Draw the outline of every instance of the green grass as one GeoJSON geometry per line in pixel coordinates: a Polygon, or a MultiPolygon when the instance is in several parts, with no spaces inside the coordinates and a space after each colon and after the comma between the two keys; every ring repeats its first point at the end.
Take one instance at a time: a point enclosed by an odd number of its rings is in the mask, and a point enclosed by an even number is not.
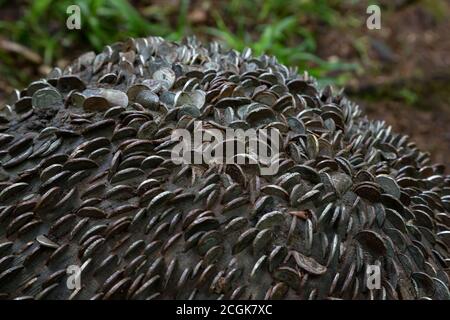
{"type": "Polygon", "coordinates": [[[50,0],[38,0],[33,2],[26,8],[24,16],[18,21],[8,21],[0,22],[0,33],[7,35],[14,41],[25,45],[42,55],[46,64],[53,63],[56,57],[61,57],[62,50],[80,45],[86,48],[86,43],[95,50],[99,50],[105,45],[132,36],[143,36],[148,34],[165,35],[171,30],[159,22],[151,23],[145,20],[134,7],[125,0],[64,0],[60,1],[50,0]],[[68,6],[73,4],[80,5],[82,26],[81,30],[68,30],[65,25],[67,17],[66,10],[68,6]]]}
{"type": "MultiPolygon", "coordinates": [[[[167,5],[152,5],[135,8],[126,0],[36,0],[30,2],[25,8],[23,16],[17,21],[0,21],[0,34],[6,36],[10,40],[24,45],[41,55],[45,65],[51,66],[63,57],[70,57],[87,50],[101,50],[104,45],[131,37],[158,35],[173,40],[178,40],[188,35],[195,34],[201,38],[209,39],[214,38],[224,42],[228,47],[239,50],[249,46],[255,55],[268,54],[276,56],[279,61],[291,66],[297,66],[299,70],[308,69],[311,74],[322,79],[324,83],[344,84],[352,72],[358,70],[358,65],[339,61],[325,61],[317,56],[316,37],[310,26],[317,23],[341,28],[349,19],[343,19],[335,8],[340,1],[334,0],[273,0],[261,1],[255,8],[255,2],[248,0],[232,0],[218,8],[213,6],[212,18],[207,25],[191,25],[188,16],[191,5],[190,0],[180,0],[179,6],[171,7],[167,5]],[[81,7],[82,30],[68,30],[65,25],[67,17],[66,8],[74,3],[81,7]]],[[[0,57],[6,63],[0,70],[12,85],[25,84],[31,79],[15,70],[15,59],[6,59],[0,49],[0,57]]],[[[0,0],[0,7],[6,4],[8,0],[0,0]]]]}
{"type": "Polygon", "coordinates": [[[207,28],[206,32],[226,43],[228,47],[241,50],[249,46],[255,55],[268,54],[276,56],[280,62],[291,66],[296,66],[301,70],[307,69],[311,75],[320,78],[322,83],[329,83],[341,85],[345,84],[351,73],[360,70],[359,64],[354,63],[346,63],[338,60],[334,61],[326,61],[317,56],[316,40],[310,24],[315,22],[336,27],[345,27],[345,21],[353,23],[353,19],[343,19],[334,7],[339,1],[327,0],[301,0],[297,1],[285,0],[268,0],[263,2],[261,7],[255,7],[255,3],[250,1],[232,0],[224,13],[217,11],[213,13],[217,25],[207,28]],[[227,23],[222,16],[233,17],[235,23],[227,23]],[[256,36],[248,32],[250,24],[254,26],[256,36]],[[232,29],[227,25],[237,25],[237,30],[232,29]],[[328,78],[329,73],[336,75],[328,78]]]}

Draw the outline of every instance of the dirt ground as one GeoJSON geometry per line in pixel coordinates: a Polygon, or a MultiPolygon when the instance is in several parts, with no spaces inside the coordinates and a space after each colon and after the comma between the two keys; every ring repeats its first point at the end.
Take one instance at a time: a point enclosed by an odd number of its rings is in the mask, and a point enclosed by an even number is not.
{"type": "MultiPolygon", "coordinates": [[[[450,37],[448,33],[450,29],[450,23],[448,19],[439,23],[430,18],[418,7],[410,7],[392,17],[387,23],[393,31],[387,39],[387,43],[392,46],[395,57],[393,64],[384,75],[374,79],[375,83],[382,82],[386,88],[392,83],[392,90],[399,90],[406,88],[417,94],[416,100],[411,106],[391,100],[365,103],[366,107],[369,114],[376,118],[384,119],[398,131],[409,135],[421,148],[430,152],[433,160],[445,164],[449,173],[450,166],[450,37]]],[[[364,78],[366,82],[371,81],[364,78]]]]}
{"type": "MultiPolygon", "coordinates": [[[[340,30],[323,29],[319,44],[319,54],[326,58],[333,55],[346,59],[352,59],[359,56],[364,65],[365,73],[350,80],[347,94],[364,108],[371,118],[384,120],[397,131],[409,135],[422,150],[430,152],[433,161],[445,164],[449,173],[450,169],[450,27],[449,15],[441,12],[446,16],[439,18],[418,4],[401,6],[388,15],[382,15],[382,30],[366,30],[362,32],[363,28],[356,28],[353,33],[347,32],[345,36],[339,38],[340,30]],[[369,43],[367,55],[371,58],[369,63],[364,63],[364,57],[354,49],[356,38],[369,43]]],[[[446,1],[447,14],[450,6],[446,1]]]]}

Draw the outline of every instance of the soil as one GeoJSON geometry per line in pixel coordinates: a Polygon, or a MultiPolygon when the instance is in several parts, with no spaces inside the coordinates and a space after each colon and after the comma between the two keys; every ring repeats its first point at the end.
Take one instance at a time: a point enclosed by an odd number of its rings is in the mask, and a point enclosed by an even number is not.
{"type": "MultiPolygon", "coordinates": [[[[382,23],[381,30],[368,30],[363,28],[355,28],[354,32],[346,32],[344,37],[342,30],[325,28],[320,33],[318,49],[319,55],[326,59],[333,56],[348,60],[358,59],[363,63],[364,73],[350,80],[349,87],[346,92],[354,100],[374,119],[385,120],[394,130],[408,135],[422,150],[430,152],[432,161],[446,164],[446,171],[450,172],[450,40],[449,32],[450,28],[449,12],[450,8],[449,2],[441,1],[447,13],[440,11],[446,17],[440,17],[419,3],[405,4],[385,15],[382,8],[382,23]],[[364,63],[364,58],[355,48],[355,43],[358,40],[371,44],[367,53],[370,58],[369,63],[364,63]],[[404,95],[410,95],[409,99],[405,99],[404,95]]],[[[359,11],[362,16],[365,12],[365,6],[361,5],[359,11]]]]}

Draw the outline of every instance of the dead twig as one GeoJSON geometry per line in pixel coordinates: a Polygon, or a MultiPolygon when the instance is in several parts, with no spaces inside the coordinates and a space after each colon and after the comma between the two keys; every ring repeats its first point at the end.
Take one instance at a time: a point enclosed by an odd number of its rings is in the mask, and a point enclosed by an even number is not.
{"type": "Polygon", "coordinates": [[[42,60],[41,56],[30,49],[20,44],[1,38],[0,39],[0,50],[5,50],[3,51],[9,52],[16,53],[22,56],[26,59],[30,61],[35,64],[41,64],[42,60]]]}

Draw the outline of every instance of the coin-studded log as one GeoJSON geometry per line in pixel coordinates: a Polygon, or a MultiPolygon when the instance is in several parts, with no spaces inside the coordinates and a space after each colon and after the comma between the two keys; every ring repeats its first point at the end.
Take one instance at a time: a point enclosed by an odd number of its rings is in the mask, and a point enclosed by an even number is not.
{"type": "Polygon", "coordinates": [[[215,42],[204,45],[192,38],[178,44],[150,36],[106,46],[102,53],[85,53],[63,70],[56,68],[44,79],[32,83],[13,97],[0,111],[0,297],[8,299],[420,299],[449,299],[450,181],[442,165],[430,163],[428,154],[420,151],[408,137],[394,132],[384,122],[368,120],[357,105],[329,86],[319,87],[314,79],[267,56],[253,57],[249,49],[239,52],[224,49],[215,42]],[[197,129],[195,121],[202,121],[203,130],[276,128],[281,134],[278,173],[264,176],[259,171],[261,164],[175,164],[171,157],[173,130],[181,128],[193,132],[197,129]],[[71,270],[79,272],[78,285],[71,270]]]}

